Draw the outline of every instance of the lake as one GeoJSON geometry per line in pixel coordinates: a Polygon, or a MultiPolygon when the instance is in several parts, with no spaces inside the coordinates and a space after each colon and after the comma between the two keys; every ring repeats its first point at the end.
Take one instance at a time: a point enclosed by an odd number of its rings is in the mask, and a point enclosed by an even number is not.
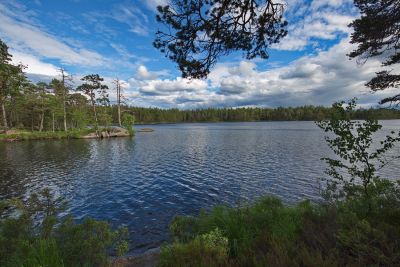
{"type": "MultiPolygon", "coordinates": [[[[60,140],[0,143],[0,199],[26,196],[47,186],[51,188],[58,194],[66,197],[70,205],[69,211],[77,218],[81,219],[86,216],[108,221],[114,225],[125,225],[129,227],[131,242],[131,252],[138,253],[150,248],[157,247],[168,239],[168,224],[175,215],[196,215],[200,208],[208,208],[216,204],[239,205],[270,193],[281,198],[287,203],[294,203],[303,199],[319,200],[318,178],[324,176],[325,162],[319,161],[321,157],[332,155],[324,140],[324,133],[311,122],[256,122],[254,123],[228,123],[172,124],[145,126],[136,126],[137,129],[151,127],[156,131],[149,133],[137,133],[134,138],[120,138],[104,140],[60,140]]],[[[400,130],[400,120],[383,121],[384,129],[377,137],[378,140],[392,130],[400,130]]],[[[399,172],[400,163],[394,162],[381,171],[384,176],[399,172]]],[[[400,154],[397,147],[394,153],[400,154]]]]}

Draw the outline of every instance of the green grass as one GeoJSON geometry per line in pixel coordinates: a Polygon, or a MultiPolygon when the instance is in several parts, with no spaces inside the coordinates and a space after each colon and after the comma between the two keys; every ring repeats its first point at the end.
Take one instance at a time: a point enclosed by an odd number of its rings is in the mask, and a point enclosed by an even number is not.
{"type": "Polygon", "coordinates": [[[55,139],[70,139],[79,138],[92,132],[94,131],[90,129],[85,129],[83,130],[73,130],[65,132],[63,131],[57,131],[53,132],[51,131],[45,131],[41,132],[37,131],[30,131],[16,130],[16,133],[12,134],[0,134],[0,141],[15,140],[32,140],[55,139]]]}
{"type": "Polygon", "coordinates": [[[378,195],[368,200],[359,198],[336,203],[327,203],[313,204],[307,200],[294,206],[286,206],[278,199],[271,197],[265,197],[252,204],[239,208],[231,208],[219,205],[208,212],[202,210],[197,217],[176,217],[170,225],[173,242],[163,247],[161,251],[160,266],[346,266],[400,266],[400,192],[399,185],[386,183],[378,195]]]}
{"type": "MultiPolygon", "coordinates": [[[[64,131],[57,131],[53,132],[51,131],[46,131],[40,132],[38,131],[12,130],[16,133],[10,134],[0,134],[0,141],[11,141],[30,140],[34,140],[57,139],[78,139],[84,136],[96,131],[93,129],[75,129],[66,132],[64,131]]],[[[132,126],[127,128],[129,132],[130,136],[134,136],[134,130],[132,126]]],[[[112,131],[112,128],[102,127],[98,131],[112,131]]]]}

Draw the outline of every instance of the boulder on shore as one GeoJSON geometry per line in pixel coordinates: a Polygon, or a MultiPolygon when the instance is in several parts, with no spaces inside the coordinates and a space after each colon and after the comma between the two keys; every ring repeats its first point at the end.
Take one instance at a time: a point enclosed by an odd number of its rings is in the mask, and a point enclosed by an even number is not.
{"type": "Polygon", "coordinates": [[[85,139],[87,139],[98,138],[97,134],[94,132],[92,133],[90,133],[86,135],[80,137],[80,138],[85,139]]]}
{"type": "Polygon", "coordinates": [[[120,127],[112,127],[114,128],[110,128],[112,129],[106,133],[108,133],[108,137],[123,137],[130,136],[130,134],[128,130],[124,128],[120,127]]]}
{"type": "Polygon", "coordinates": [[[10,129],[11,130],[1,130],[0,133],[8,135],[18,134],[18,131],[10,129]]]}
{"type": "Polygon", "coordinates": [[[98,135],[94,132],[81,137],[81,138],[86,139],[97,138],[101,138],[120,137],[126,137],[130,136],[130,134],[128,130],[124,128],[120,127],[111,127],[113,128],[109,128],[100,130],[98,135]]]}

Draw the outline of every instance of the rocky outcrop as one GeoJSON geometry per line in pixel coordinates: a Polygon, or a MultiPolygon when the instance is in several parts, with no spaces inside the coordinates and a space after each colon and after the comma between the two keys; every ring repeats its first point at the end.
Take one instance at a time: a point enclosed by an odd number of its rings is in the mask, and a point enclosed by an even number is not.
{"type": "Polygon", "coordinates": [[[101,129],[97,132],[99,133],[94,132],[84,136],[81,137],[85,139],[97,138],[101,138],[120,137],[125,137],[130,136],[130,134],[128,130],[120,127],[111,127],[113,128],[101,129]]]}
{"type": "Polygon", "coordinates": [[[80,137],[80,138],[85,139],[87,139],[98,138],[97,134],[94,132],[92,133],[90,133],[86,135],[80,137]]]}
{"type": "Polygon", "coordinates": [[[143,129],[139,129],[138,132],[153,132],[154,130],[155,129],[147,128],[141,128],[143,129]]]}
{"type": "Polygon", "coordinates": [[[9,135],[16,134],[19,133],[15,130],[14,130],[10,129],[12,130],[0,129],[0,134],[4,134],[9,135]]]}

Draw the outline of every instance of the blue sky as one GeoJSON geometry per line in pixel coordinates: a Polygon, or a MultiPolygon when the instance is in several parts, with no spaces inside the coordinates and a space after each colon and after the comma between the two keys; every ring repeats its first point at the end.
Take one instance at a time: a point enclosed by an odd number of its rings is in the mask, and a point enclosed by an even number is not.
{"type": "Polygon", "coordinates": [[[139,106],[191,108],[214,107],[267,106],[329,105],[334,101],[359,96],[361,104],[368,106],[375,105],[385,94],[372,94],[363,86],[379,67],[379,62],[371,60],[361,65],[349,60],[346,55],[353,47],[349,43],[348,35],[352,31],[347,26],[358,14],[351,0],[282,0],[287,6],[285,16],[289,23],[289,34],[280,44],[270,49],[270,59],[264,60],[244,61],[239,52],[220,59],[207,80],[199,80],[189,81],[181,78],[176,66],[151,45],[159,25],[155,21],[156,5],[165,4],[168,0],[117,1],[113,0],[66,0],[62,1],[46,0],[0,0],[0,38],[9,45],[15,63],[21,62],[28,65],[27,74],[33,80],[48,80],[57,75],[57,68],[63,67],[74,76],[75,84],[79,85],[79,78],[86,74],[97,73],[105,77],[106,82],[112,87],[112,80],[117,77],[123,80],[125,91],[130,104],[139,106]]]}

